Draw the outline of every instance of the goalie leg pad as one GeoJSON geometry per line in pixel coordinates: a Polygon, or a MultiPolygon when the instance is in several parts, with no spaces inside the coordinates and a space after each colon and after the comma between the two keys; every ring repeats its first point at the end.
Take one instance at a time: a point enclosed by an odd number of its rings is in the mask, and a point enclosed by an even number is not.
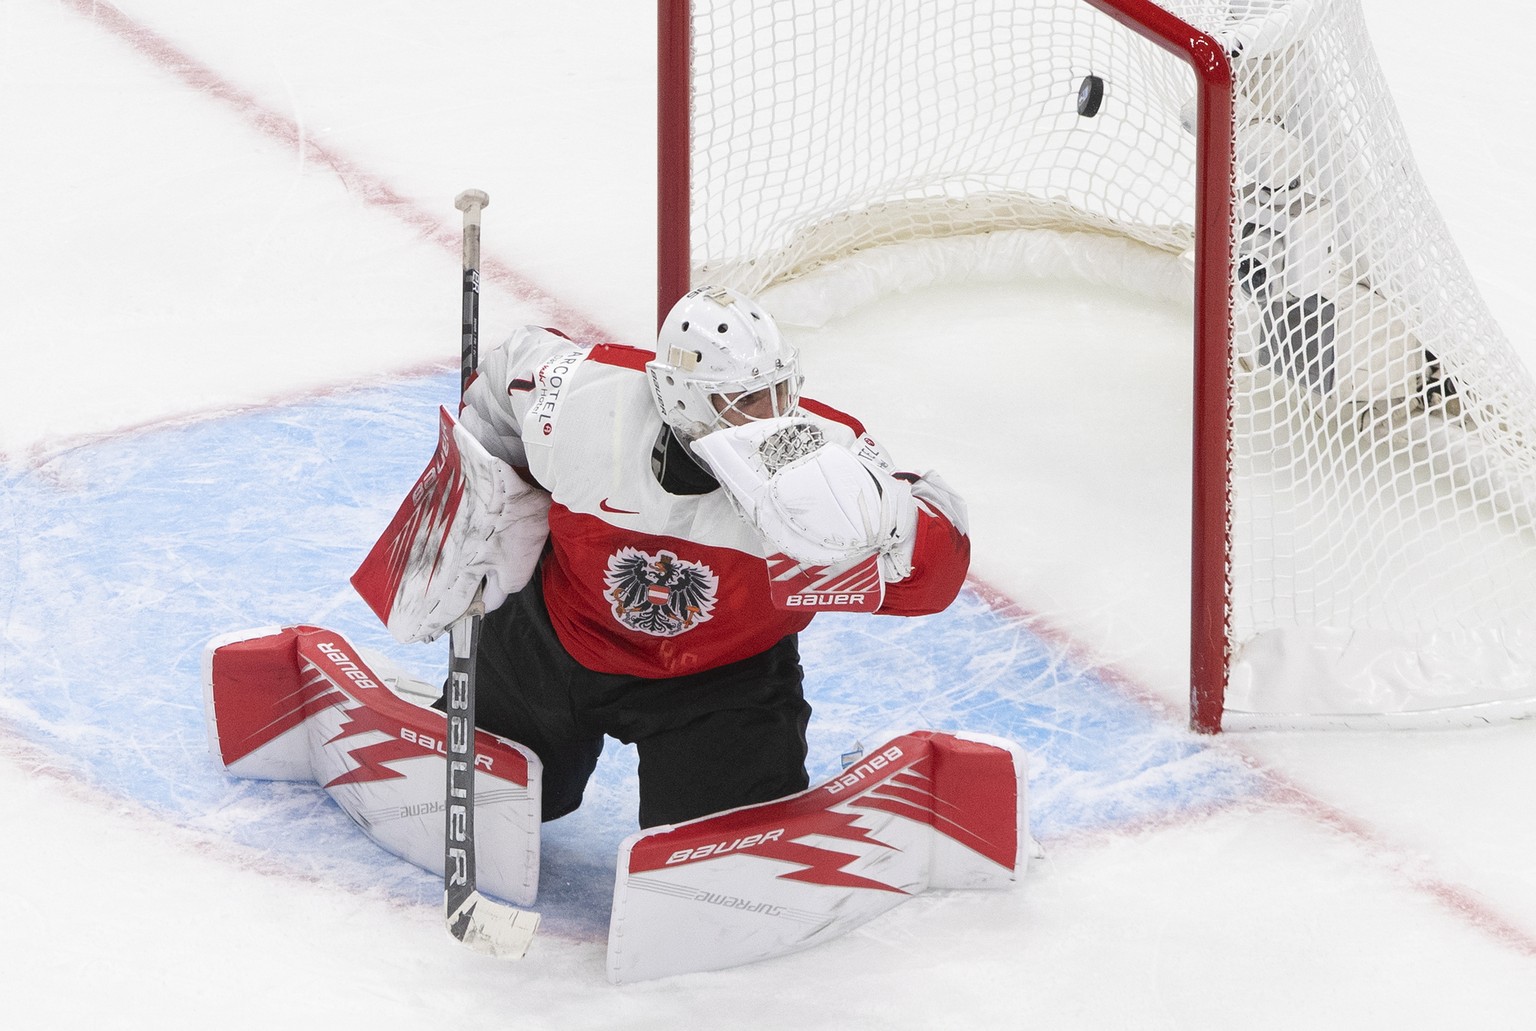
{"type": "MultiPolygon", "coordinates": [[[[216,638],[206,646],[203,659],[205,712],[212,753],[229,773],[244,777],[317,782],[379,846],[433,873],[444,873],[446,717],[441,712],[406,701],[384,686],[386,680],[340,635],[311,625],[248,631],[216,638]]],[[[538,883],[541,767],[533,752],[500,736],[475,732],[477,880],[482,891],[520,905],[533,902],[538,883]]]]}
{"type": "Polygon", "coordinates": [[[1024,875],[1030,853],[1026,793],[1027,760],[1021,747],[989,736],[921,731],[901,736],[871,753],[837,777],[798,795],[632,835],[620,848],[609,942],[608,977],[615,983],[732,966],[797,951],[841,935],[928,888],[1003,888],[1024,875]]]}

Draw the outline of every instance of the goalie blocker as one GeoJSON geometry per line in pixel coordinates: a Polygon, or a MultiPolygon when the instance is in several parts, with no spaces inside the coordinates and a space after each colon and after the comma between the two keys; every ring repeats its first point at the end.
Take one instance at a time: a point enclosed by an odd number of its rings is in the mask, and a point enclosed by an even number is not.
{"type": "Polygon", "coordinates": [[[489,454],[446,408],[440,408],[438,449],[350,582],[399,643],[434,640],[467,612],[479,592],[487,612],[525,586],[535,570],[547,536],[548,494],[522,480],[511,466],[489,454]]]}

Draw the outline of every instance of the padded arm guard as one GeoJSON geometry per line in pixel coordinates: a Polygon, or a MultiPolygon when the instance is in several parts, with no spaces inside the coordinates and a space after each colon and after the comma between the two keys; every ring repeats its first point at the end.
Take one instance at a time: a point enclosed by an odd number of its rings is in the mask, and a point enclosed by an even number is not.
{"type": "Polygon", "coordinates": [[[530,580],[546,540],[549,495],[522,480],[511,466],[493,456],[445,409],[440,409],[439,448],[384,533],[352,578],[352,584],[397,640],[403,643],[435,639],[467,610],[482,587],[486,611],[491,611],[530,580]]]}

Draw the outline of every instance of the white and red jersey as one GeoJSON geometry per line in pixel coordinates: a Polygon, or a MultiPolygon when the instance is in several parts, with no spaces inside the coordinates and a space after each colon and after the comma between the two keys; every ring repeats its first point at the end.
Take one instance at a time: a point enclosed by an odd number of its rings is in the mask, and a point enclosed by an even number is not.
{"type": "MultiPolygon", "coordinates": [[[[551,494],[550,549],[540,572],[548,613],[562,644],[574,659],[593,671],[657,678],[685,675],[754,656],[810,623],[811,612],[776,607],[769,588],[766,543],[719,489],[693,494],[670,494],[653,470],[652,455],[664,427],[644,367],[652,352],[619,345],[580,346],[553,332],[529,326],[486,355],[466,395],[461,421],[491,453],[513,465],[551,494]]],[[[940,611],[955,598],[969,565],[969,540],[937,506],[920,504],[911,575],[888,586],[879,612],[912,616],[940,611]]],[[[850,417],[813,401],[801,400],[808,418],[842,423],[861,436],[864,428],[850,417]]]]}

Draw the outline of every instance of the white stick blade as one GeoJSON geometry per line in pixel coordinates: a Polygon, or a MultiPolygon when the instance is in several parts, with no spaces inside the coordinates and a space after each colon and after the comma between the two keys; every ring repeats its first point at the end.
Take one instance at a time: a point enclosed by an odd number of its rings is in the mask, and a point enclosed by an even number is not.
{"type": "Polygon", "coordinates": [[[448,916],[447,922],[450,933],[465,945],[482,954],[505,959],[520,959],[526,954],[540,922],[540,914],[495,902],[474,891],[458,910],[448,916]]]}

